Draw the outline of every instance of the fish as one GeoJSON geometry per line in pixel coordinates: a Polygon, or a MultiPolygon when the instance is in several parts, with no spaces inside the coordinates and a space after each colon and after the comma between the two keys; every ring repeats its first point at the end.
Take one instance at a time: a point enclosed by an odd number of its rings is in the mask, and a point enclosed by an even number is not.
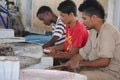
{"type": "MultiPolygon", "coordinates": [[[[29,52],[34,51],[34,49],[32,50],[31,48],[29,49],[29,47],[27,46],[26,47],[28,47],[28,49],[24,49],[24,47],[21,49],[26,50],[26,52],[24,51],[24,53],[23,52],[21,52],[22,55],[16,55],[15,49],[14,48],[15,48],[15,46],[13,46],[13,44],[3,44],[3,45],[0,45],[0,56],[14,56],[14,57],[17,57],[20,63],[20,69],[23,69],[26,68],[32,65],[37,64],[37,63],[40,63],[41,59],[40,57],[39,58],[38,57],[36,58],[37,57],[29,56],[27,53],[29,51],[29,52]],[[23,54],[25,54],[26,56],[23,55],[23,54]],[[30,51],[31,50],[31,51],[30,51]],[[23,54],[22,53],[23,53],[23,54]],[[26,54],[25,54],[26,53],[26,54]]],[[[21,43],[20,45],[23,46],[27,45],[23,43],[23,44],[21,43]]],[[[19,45],[16,43],[16,45],[19,45]]],[[[31,45],[32,47],[33,45],[31,45]]],[[[29,46],[30,46],[30,45],[29,46]]],[[[16,46],[17,47],[17,46],[16,46]]],[[[19,47],[18,48],[19,48],[19,47]]],[[[20,50],[19,50],[20,51],[20,50]]],[[[38,55],[39,55],[39,54],[38,55]]]]}
{"type": "Polygon", "coordinates": [[[36,58],[25,56],[16,56],[20,62],[20,69],[23,69],[35,64],[37,64],[41,62],[41,58],[36,59],[36,58]]]}
{"type": "Polygon", "coordinates": [[[1,47],[0,50],[0,56],[11,56],[15,55],[13,49],[14,48],[8,47],[1,47]]]}

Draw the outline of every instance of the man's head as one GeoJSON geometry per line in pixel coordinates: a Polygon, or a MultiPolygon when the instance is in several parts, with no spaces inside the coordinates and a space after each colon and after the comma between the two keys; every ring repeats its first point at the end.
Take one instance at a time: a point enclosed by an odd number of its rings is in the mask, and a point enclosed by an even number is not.
{"type": "Polygon", "coordinates": [[[53,13],[50,7],[46,6],[41,6],[38,10],[37,14],[36,15],[39,19],[40,20],[44,22],[44,24],[49,25],[52,23],[51,18],[53,13]]]}
{"type": "Polygon", "coordinates": [[[77,16],[76,11],[77,13],[77,9],[76,6],[74,2],[70,0],[66,0],[62,2],[61,2],[58,7],[57,9],[60,11],[61,20],[66,24],[69,24],[71,20],[73,20],[74,17],[77,16]]]}
{"type": "Polygon", "coordinates": [[[105,12],[103,6],[96,0],[84,0],[84,1],[79,7],[79,11],[82,12],[83,23],[90,29],[94,28],[95,26],[99,21],[100,20],[104,20],[105,16],[105,12]]]}

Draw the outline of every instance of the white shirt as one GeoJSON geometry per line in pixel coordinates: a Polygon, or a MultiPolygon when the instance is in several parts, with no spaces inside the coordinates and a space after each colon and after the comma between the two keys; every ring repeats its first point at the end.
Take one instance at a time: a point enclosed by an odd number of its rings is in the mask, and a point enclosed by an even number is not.
{"type": "Polygon", "coordinates": [[[56,41],[58,42],[55,42],[55,46],[57,44],[60,44],[64,42],[65,40],[66,33],[65,26],[66,26],[60,19],[60,18],[59,16],[56,22],[57,23],[53,25],[52,28],[53,30],[52,31],[53,35],[51,36],[58,36],[60,38],[56,41]]]}

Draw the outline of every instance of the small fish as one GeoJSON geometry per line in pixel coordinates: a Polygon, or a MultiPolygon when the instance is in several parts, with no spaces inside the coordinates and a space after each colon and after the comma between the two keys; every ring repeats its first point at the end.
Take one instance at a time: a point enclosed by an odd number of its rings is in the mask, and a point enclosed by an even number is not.
{"type": "Polygon", "coordinates": [[[0,56],[13,56],[14,54],[13,48],[9,47],[3,47],[1,48],[0,49],[0,56]]]}

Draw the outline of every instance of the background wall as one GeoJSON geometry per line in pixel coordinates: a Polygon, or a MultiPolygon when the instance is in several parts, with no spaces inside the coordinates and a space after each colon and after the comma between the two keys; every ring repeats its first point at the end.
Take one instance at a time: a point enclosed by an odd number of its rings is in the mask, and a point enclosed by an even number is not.
{"type": "MultiPolygon", "coordinates": [[[[21,5],[20,10],[21,14],[23,23],[25,27],[28,27],[25,29],[38,31],[41,30],[51,30],[51,27],[49,26],[44,25],[41,21],[37,19],[36,15],[38,8],[44,5],[50,6],[55,14],[58,15],[59,15],[59,11],[58,13],[57,8],[60,2],[65,1],[63,0],[20,0],[20,7],[21,5]],[[31,20],[29,20],[31,24],[29,25],[27,24],[28,18],[31,18],[31,20]],[[28,2],[27,4],[28,1],[32,1],[31,4],[31,5],[27,6],[28,2]],[[32,14],[29,16],[27,16],[27,13],[32,14]],[[31,6],[31,8],[26,8],[29,7],[30,7],[31,6]],[[26,10],[29,9],[31,10],[26,10]],[[29,11],[31,12],[26,12],[29,11]]],[[[107,11],[107,1],[109,0],[99,0],[103,5],[105,7],[106,13],[107,11]]],[[[83,1],[84,0],[82,0],[73,0],[76,4],[78,8],[79,6],[83,1]]],[[[78,15],[78,19],[81,20],[81,16],[79,12],[77,13],[78,15]]]]}
{"type": "MultiPolygon", "coordinates": [[[[60,2],[65,1],[63,0],[40,0],[42,1],[38,0],[35,0],[31,3],[33,4],[32,11],[32,27],[37,28],[35,29],[39,28],[42,29],[49,30],[52,28],[49,26],[44,25],[41,21],[36,18],[36,14],[39,7],[43,5],[46,5],[51,7],[53,11],[56,15],[59,15],[59,11],[58,13],[57,8],[60,2]]],[[[76,2],[75,3],[77,4],[77,6],[84,0],[72,0],[76,2]]]]}

